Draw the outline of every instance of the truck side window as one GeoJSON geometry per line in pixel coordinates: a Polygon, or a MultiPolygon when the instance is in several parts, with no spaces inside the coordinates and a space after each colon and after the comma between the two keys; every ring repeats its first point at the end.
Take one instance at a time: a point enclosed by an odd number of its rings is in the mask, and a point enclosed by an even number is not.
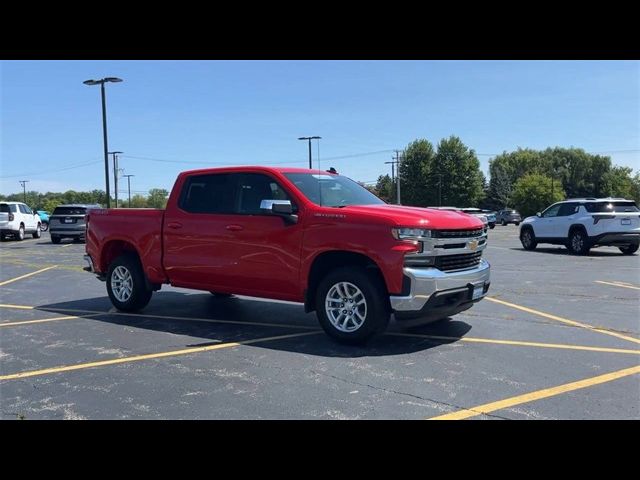
{"type": "Polygon", "coordinates": [[[267,175],[254,173],[239,175],[238,188],[238,206],[237,213],[242,214],[265,214],[260,208],[261,200],[292,200],[284,190],[276,181],[267,175]]]}
{"type": "Polygon", "coordinates": [[[189,177],[185,183],[182,190],[179,205],[181,209],[191,213],[230,214],[235,213],[234,204],[234,200],[236,196],[236,176],[231,174],[213,174],[211,175],[200,175],[189,177]]]}

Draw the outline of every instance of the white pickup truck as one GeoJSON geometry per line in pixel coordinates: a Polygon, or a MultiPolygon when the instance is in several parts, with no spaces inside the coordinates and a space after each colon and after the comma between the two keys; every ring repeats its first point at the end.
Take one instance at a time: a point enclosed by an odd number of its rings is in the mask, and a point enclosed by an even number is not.
{"type": "Polygon", "coordinates": [[[599,246],[617,246],[623,254],[631,255],[637,251],[640,243],[640,210],[634,201],[620,198],[581,198],[555,203],[542,212],[523,221],[520,230],[520,240],[525,250],[534,250],[539,243],[561,244],[566,246],[575,255],[586,255],[591,248],[599,246]]]}
{"type": "Polygon", "coordinates": [[[18,202],[2,202],[0,205],[0,240],[3,241],[10,235],[20,241],[24,239],[26,233],[31,233],[34,238],[40,238],[41,234],[41,221],[39,215],[24,203],[18,202]]]}

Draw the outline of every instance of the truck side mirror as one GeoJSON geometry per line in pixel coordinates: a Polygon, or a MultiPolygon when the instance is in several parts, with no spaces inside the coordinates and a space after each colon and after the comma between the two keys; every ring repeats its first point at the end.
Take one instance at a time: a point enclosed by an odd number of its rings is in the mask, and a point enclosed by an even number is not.
{"type": "Polygon", "coordinates": [[[261,210],[266,210],[274,214],[279,215],[291,215],[293,212],[293,208],[291,202],[288,200],[262,200],[260,206],[261,210]]]}

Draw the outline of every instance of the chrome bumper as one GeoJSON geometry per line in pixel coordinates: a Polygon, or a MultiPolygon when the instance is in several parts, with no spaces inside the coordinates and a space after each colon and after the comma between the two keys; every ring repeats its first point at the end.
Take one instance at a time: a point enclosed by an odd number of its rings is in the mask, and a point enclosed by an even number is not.
{"type": "MultiPolygon", "coordinates": [[[[390,303],[394,311],[403,312],[417,312],[421,310],[435,293],[443,291],[468,287],[470,284],[474,286],[486,286],[490,280],[490,265],[484,258],[476,268],[457,272],[443,272],[435,268],[415,268],[407,267],[403,269],[405,275],[410,279],[411,285],[409,295],[405,296],[390,296],[390,303]]],[[[480,298],[473,300],[476,301],[485,296],[485,291],[480,298]]]]}

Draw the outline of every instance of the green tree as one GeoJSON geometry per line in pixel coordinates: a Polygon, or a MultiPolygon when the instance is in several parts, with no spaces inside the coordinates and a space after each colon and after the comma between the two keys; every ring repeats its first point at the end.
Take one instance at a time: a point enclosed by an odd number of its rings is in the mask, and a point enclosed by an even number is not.
{"type": "Polygon", "coordinates": [[[561,186],[555,183],[552,194],[552,179],[547,176],[533,173],[523,176],[515,183],[512,194],[512,206],[518,210],[524,218],[533,215],[537,212],[541,211],[553,203],[563,200],[565,198],[565,193],[561,186]]]}
{"type": "Polygon", "coordinates": [[[167,202],[169,193],[167,190],[154,188],[154,189],[149,190],[149,195],[147,199],[147,206],[151,208],[157,208],[161,209],[166,207],[167,202]]]}
{"type": "Polygon", "coordinates": [[[395,195],[395,186],[390,176],[388,175],[379,175],[375,188],[373,190],[376,195],[388,203],[395,203],[396,198],[395,195]]]}
{"type": "MultiPolygon", "coordinates": [[[[602,186],[602,196],[622,197],[623,198],[633,199],[634,195],[634,177],[631,176],[632,170],[631,168],[627,167],[614,166],[602,176],[601,182],[602,186]]],[[[636,173],[636,178],[639,176],[636,173]]]]}
{"type": "Polygon", "coordinates": [[[132,195],[130,208],[145,208],[149,205],[147,205],[147,200],[144,196],[139,194],[132,195]]]}
{"type": "Polygon", "coordinates": [[[431,197],[427,185],[426,177],[425,173],[431,171],[431,164],[433,163],[435,154],[432,143],[424,139],[419,139],[409,144],[405,150],[398,169],[401,183],[401,201],[403,205],[420,206],[427,206],[431,197]]]}
{"type": "Polygon", "coordinates": [[[425,166],[426,185],[429,193],[428,198],[428,204],[437,206],[440,201],[439,194],[440,182],[442,182],[441,188],[442,204],[463,207],[475,207],[485,197],[483,188],[485,181],[484,176],[480,170],[480,164],[474,150],[468,148],[457,136],[452,136],[441,140],[438,145],[434,161],[425,166]]]}

